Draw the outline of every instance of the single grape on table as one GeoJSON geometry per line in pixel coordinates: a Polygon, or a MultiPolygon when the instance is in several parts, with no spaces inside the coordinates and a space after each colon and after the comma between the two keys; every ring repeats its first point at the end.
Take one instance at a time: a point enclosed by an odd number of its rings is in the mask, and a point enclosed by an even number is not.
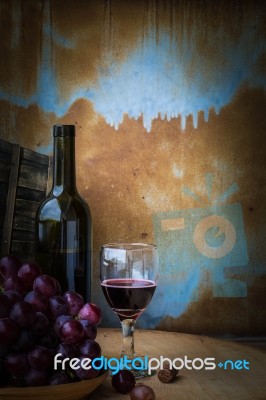
{"type": "Polygon", "coordinates": [[[146,385],[142,384],[139,384],[134,387],[130,393],[130,399],[133,400],[155,400],[155,394],[154,390],[150,387],[146,385]]]}
{"type": "Polygon", "coordinates": [[[115,390],[120,393],[126,394],[130,392],[135,386],[136,383],[135,378],[131,371],[127,370],[120,370],[119,372],[112,376],[112,385],[115,390]]]}

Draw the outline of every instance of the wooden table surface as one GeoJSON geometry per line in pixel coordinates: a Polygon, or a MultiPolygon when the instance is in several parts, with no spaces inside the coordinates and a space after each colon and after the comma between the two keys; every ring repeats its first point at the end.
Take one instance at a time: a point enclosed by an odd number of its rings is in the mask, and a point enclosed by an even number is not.
{"type": "MultiPolygon", "coordinates": [[[[183,368],[176,379],[171,383],[167,384],[161,383],[156,375],[138,380],[139,383],[147,384],[155,390],[156,400],[242,400],[266,400],[266,351],[237,343],[203,336],[148,330],[136,330],[135,334],[135,349],[138,354],[147,354],[150,358],[163,356],[171,359],[187,357],[191,359],[198,358],[214,357],[216,364],[229,360],[246,360],[249,364],[250,369],[234,370],[225,370],[217,366],[214,370],[190,370],[183,368]]],[[[120,330],[100,328],[98,332],[97,339],[102,348],[102,354],[107,357],[120,357],[122,336],[120,330]]],[[[112,388],[110,376],[100,387],[87,398],[91,400],[112,399],[131,399],[128,395],[119,394],[112,388]]]]}

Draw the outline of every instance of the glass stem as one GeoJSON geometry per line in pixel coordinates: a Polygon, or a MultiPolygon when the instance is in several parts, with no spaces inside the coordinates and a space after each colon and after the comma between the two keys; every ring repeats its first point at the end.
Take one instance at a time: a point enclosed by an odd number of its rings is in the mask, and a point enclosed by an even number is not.
{"type": "Polygon", "coordinates": [[[135,320],[131,319],[123,319],[125,320],[121,321],[123,338],[123,345],[122,352],[121,356],[127,356],[127,358],[131,358],[131,359],[135,357],[134,342],[134,330],[136,322],[135,320]]]}

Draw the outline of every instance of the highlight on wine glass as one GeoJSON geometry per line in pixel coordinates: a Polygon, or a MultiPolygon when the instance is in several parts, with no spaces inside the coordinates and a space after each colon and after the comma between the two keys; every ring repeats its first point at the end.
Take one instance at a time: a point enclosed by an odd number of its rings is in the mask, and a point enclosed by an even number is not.
{"type": "Polygon", "coordinates": [[[134,337],[134,330],[137,318],[145,311],[151,301],[157,285],[158,279],[158,253],[155,245],[142,243],[111,243],[101,246],[100,263],[100,272],[101,284],[104,295],[108,303],[112,309],[117,315],[121,321],[123,337],[123,343],[121,356],[127,356],[128,360],[135,358],[134,337]]]}

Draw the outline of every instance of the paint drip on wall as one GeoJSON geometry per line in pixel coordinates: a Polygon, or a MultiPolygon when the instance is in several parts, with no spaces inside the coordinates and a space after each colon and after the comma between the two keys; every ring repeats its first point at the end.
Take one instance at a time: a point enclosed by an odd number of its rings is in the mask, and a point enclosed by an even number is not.
{"type": "MultiPolygon", "coordinates": [[[[43,14],[41,59],[38,68],[35,92],[28,96],[10,83],[10,90],[0,88],[0,100],[4,100],[18,106],[26,108],[35,103],[46,113],[54,113],[60,118],[65,115],[73,103],[80,98],[86,99],[92,103],[95,111],[101,115],[109,125],[117,129],[122,122],[125,114],[134,119],[142,118],[144,127],[149,133],[152,129],[152,122],[158,118],[169,120],[180,117],[182,131],[186,128],[187,117],[192,115],[194,128],[197,129],[199,112],[203,111],[205,121],[208,121],[210,108],[218,114],[225,105],[229,104],[240,87],[245,84],[254,87],[266,87],[266,78],[263,68],[257,67],[265,52],[265,43],[260,36],[260,20],[251,20],[239,34],[231,37],[225,26],[220,26],[202,39],[203,32],[199,30],[200,20],[195,22],[182,35],[177,25],[178,15],[172,17],[177,20],[174,25],[165,26],[160,29],[150,22],[144,35],[140,33],[133,49],[129,48],[123,60],[118,59],[111,47],[108,52],[103,48],[103,65],[98,70],[97,79],[92,82],[89,78],[73,88],[67,99],[62,92],[65,83],[60,80],[53,57],[54,47],[63,49],[71,53],[83,38],[78,36],[73,39],[58,33],[55,26],[50,23],[50,1],[45,3],[43,14]]],[[[20,34],[16,28],[11,43],[13,50],[17,50],[20,34]]],[[[20,11],[14,8],[14,21],[21,19],[20,11]]],[[[39,150],[45,152],[51,151],[50,147],[39,150]]]]}
{"type": "Polygon", "coordinates": [[[152,121],[158,118],[170,120],[181,116],[181,127],[183,131],[186,127],[186,118],[192,114],[194,129],[198,127],[198,113],[203,110],[205,121],[208,121],[209,110],[213,108],[218,115],[221,108],[231,102],[238,89],[244,84],[266,87],[266,77],[255,73],[254,69],[259,58],[265,48],[260,47],[255,38],[254,32],[245,32],[237,43],[230,43],[224,31],[218,30],[212,40],[217,46],[215,57],[217,62],[215,68],[208,70],[208,64],[201,53],[201,49],[195,48],[188,38],[173,40],[168,33],[163,33],[157,41],[154,31],[149,32],[148,36],[128,58],[125,62],[119,65],[112,59],[109,69],[104,76],[99,77],[98,85],[93,95],[93,103],[96,111],[105,117],[106,122],[117,129],[122,122],[124,113],[136,119],[142,116],[144,126],[149,133],[152,128],[152,121]],[[247,42],[254,43],[252,55],[246,51],[247,42]]]}

